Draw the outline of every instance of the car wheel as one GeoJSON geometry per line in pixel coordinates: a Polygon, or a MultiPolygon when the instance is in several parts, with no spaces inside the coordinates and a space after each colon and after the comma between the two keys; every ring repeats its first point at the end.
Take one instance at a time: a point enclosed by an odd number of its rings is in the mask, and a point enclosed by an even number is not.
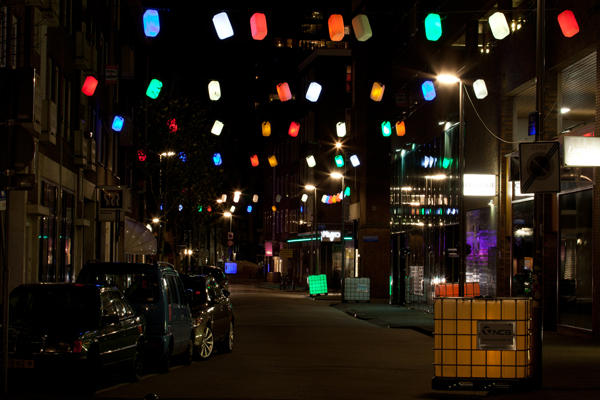
{"type": "Polygon", "coordinates": [[[211,329],[206,325],[200,346],[197,352],[197,354],[200,360],[207,360],[212,354],[214,346],[214,337],[211,329]]]}
{"type": "Polygon", "coordinates": [[[218,346],[218,351],[223,353],[227,353],[232,351],[233,349],[233,339],[234,326],[232,321],[230,321],[229,326],[227,333],[218,346]]]}
{"type": "Polygon", "coordinates": [[[143,356],[142,345],[139,343],[137,343],[133,357],[129,376],[131,381],[135,382],[139,381],[142,376],[143,372],[143,356]]]}
{"type": "Polygon", "coordinates": [[[186,351],[183,355],[183,364],[187,365],[191,364],[194,357],[194,339],[192,336],[189,340],[188,346],[186,351]]]}
{"type": "Polygon", "coordinates": [[[170,371],[172,362],[172,351],[173,351],[171,346],[170,345],[166,353],[164,354],[160,363],[159,370],[160,373],[167,373],[170,371]]]}

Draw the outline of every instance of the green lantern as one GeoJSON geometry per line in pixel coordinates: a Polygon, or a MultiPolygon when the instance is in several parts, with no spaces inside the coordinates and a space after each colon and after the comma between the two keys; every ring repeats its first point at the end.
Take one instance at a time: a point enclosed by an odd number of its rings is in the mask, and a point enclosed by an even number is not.
{"type": "Polygon", "coordinates": [[[343,167],[344,165],[344,159],[342,155],[336,155],[335,158],[335,162],[337,167],[343,167]]]}
{"type": "Polygon", "coordinates": [[[439,15],[432,13],[427,16],[425,20],[425,28],[426,38],[431,41],[436,41],[440,38],[442,33],[441,20],[439,15]]]}
{"type": "Polygon", "coordinates": [[[347,197],[349,197],[351,193],[351,190],[349,186],[347,186],[344,192],[344,196],[347,197]]]}
{"type": "Polygon", "coordinates": [[[162,82],[156,79],[152,79],[147,89],[146,95],[152,99],[156,99],[158,96],[161,90],[163,85],[162,82]]]}
{"type": "Polygon", "coordinates": [[[381,127],[383,136],[385,137],[389,137],[390,136],[392,132],[391,125],[390,121],[383,121],[381,127]]]}

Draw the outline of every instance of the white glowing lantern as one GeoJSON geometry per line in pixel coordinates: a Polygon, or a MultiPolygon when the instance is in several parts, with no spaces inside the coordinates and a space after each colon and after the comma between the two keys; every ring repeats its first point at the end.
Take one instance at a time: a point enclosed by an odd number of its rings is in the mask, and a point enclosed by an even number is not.
{"type": "Polygon", "coordinates": [[[302,203],[303,202],[306,202],[308,198],[308,195],[307,194],[303,194],[301,198],[302,203]]]}
{"type": "Polygon", "coordinates": [[[230,209],[230,211],[232,214],[235,210],[236,208],[233,204],[230,209]]]}
{"type": "Polygon", "coordinates": [[[372,36],[372,32],[369,21],[367,16],[363,14],[359,14],[352,19],[352,24],[355,35],[358,41],[366,41],[372,36]]]}
{"type": "Polygon", "coordinates": [[[482,79],[478,79],[473,83],[473,87],[475,94],[478,99],[482,99],[486,97],[488,94],[487,88],[484,80],[482,79]]]}
{"type": "Polygon", "coordinates": [[[306,99],[312,102],[316,102],[320,96],[321,90],[322,89],[321,85],[315,82],[311,82],[307,91],[306,95],[306,99]]]}
{"type": "Polygon", "coordinates": [[[356,167],[360,165],[360,162],[357,156],[358,155],[352,155],[350,158],[351,164],[354,166],[352,167],[356,167]]]}
{"type": "Polygon", "coordinates": [[[258,202],[259,196],[255,194],[253,197],[253,202],[256,203],[258,202]]]}
{"type": "Polygon", "coordinates": [[[230,37],[234,34],[232,26],[226,12],[222,12],[217,14],[213,17],[213,23],[217,32],[218,37],[222,40],[230,37]]]}
{"type": "Polygon", "coordinates": [[[234,199],[232,200],[236,203],[238,203],[240,198],[241,192],[235,192],[234,195],[234,199]]]}
{"type": "Polygon", "coordinates": [[[282,195],[278,194],[276,196],[276,201],[278,204],[281,200],[281,196],[282,195]]]}
{"type": "Polygon", "coordinates": [[[225,194],[224,193],[221,197],[221,202],[226,202],[227,198],[227,195],[225,194]]]}
{"type": "Polygon", "coordinates": [[[346,127],[345,122],[338,122],[336,125],[336,129],[337,135],[338,137],[342,137],[346,136],[346,127]]]}
{"type": "Polygon", "coordinates": [[[218,136],[219,135],[220,135],[224,126],[224,124],[217,120],[216,120],[210,132],[218,136]]]}
{"type": "Polygon", "coordinates": [[[493,36],[498,40],[502,39],[509,35],[510,31],[506,18],[503,13],[497,12],[490,16],[488,20],[493,36]]]}
{"type": "Polygon", "coordinates": [[[316,161],[314,156],[313,155],[309,155],[306,159],[308,166],[311,168],[315,166],[316,166],[316,161]]]}
{"type": "Polygon", "coordinates": [[[324,203],[328,202],[327,201],[327,195],[323,195],[321,201],[324,203]]]}
{"type": "Polygon", "coordinates": [[[215,101],[219,100],[221,96],[220,83],[214,80],[209,83],[208,88],[210,100],[215,101]]]}

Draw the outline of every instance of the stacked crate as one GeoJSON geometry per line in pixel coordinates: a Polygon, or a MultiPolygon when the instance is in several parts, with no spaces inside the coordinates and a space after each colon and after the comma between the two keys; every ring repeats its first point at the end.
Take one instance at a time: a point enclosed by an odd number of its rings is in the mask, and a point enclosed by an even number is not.
{"type": "Polygon", "coordinates": [[[344,287],[344,297],[346,301],[363,301],[370,302],[370,278],[345,278],[344,287]]]}

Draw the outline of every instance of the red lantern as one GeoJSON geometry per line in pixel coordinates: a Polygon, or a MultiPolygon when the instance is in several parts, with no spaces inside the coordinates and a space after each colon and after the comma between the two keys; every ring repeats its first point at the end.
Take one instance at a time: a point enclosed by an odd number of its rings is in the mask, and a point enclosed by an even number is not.
{"type": "Polygon", "coordinates": [[[254,155],[250,157],[252,166],[255,167],[257,167],[259,164],[259,160],[257,155],[254,155]]]}
{"type": "Polygon", "coordinates": [[[261,13],[256,13],[252,15],[250,20],[252,36],[254,40],[261,40],[265,38],[267,34],[267,24],[265,15],[261,13]]]}
{"type": "Polygon", "coordinates": [[[299,132],[300,124],[296,122],[292,122],[290,125],[289,129],[288,134],[293,137],[297,137],[299,132]]]}
{"type": "Polygon", "coordinates": [[[328,20],[328,24],[330,37],[332,41],[341,41],[344,37],[345,32],[344,27],[344,23],[342,15],[338,14],[332,14],[328,20]]]}
{"type": "Polygon", "coordinates": [[[176,121],[175,119],[173,119],[168,122],[169,127],[169,131],[172,132],[176,132],[178,128],[177,129],[176,121]]]}
{"type": "Polygon", "coordinates": [[[561,30],[565,37],[571,37],[579,32],[579,27],[573,12],[569,10],[565,10],[565,11],[558,15],[558,20],[561,30]]]}
{"type": "Polygon", "coordinates": [[[139,149],[138,152],[138,158],[140,162],[144,162],[145,161],[147,157],[145,151],[143,149],[139,149]]]}
{"type": "Polygon", "coordinates": [[[82,88],[82,92],[86,95],[91,97],[94,93],[96,89],[98,83],[97,79],[91,76],[88,76],[85,81],[82,88]]]}
{"type": "Polygon", "coordinates": [[[211,206],[208,206],[207,209],[208,212],[211,212],[212,210],[211,206]]]}
{"type": "Polygon", "coordinates": [[[284,82],[277,85],[277,92],[281,101],[283,102],[291,99],[292,95],[289,86],[287,82],[284,82]]]}

